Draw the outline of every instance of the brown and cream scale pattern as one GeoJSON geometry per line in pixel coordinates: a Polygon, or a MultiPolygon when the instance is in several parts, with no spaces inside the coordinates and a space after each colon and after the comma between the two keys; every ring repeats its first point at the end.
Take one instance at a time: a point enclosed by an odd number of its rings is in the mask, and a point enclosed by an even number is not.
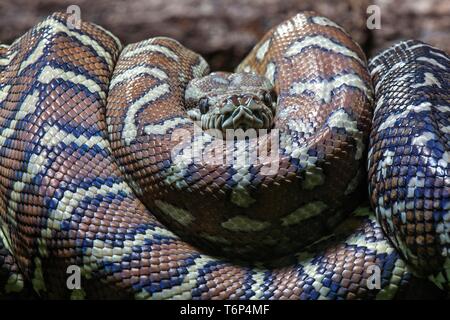
{"type": "MultiPolygon", "coordinates": [[[[166,135],[176,126],[190,129],[182,105],[183,89],[190,79],[208,74],[208,66],[202,58],[170,39],[155,38],[121,49],[121,43],[108,32],[84,21],[80,30],[66,27],[67,16],[55,13],[8,47],[0,46],[0,293],[32,289],[42,297],[100,298],[105,297],[224,299],[296,299],[391,298],[411,280],[411,274],[368,210],[360,210],[339,224],[327,238],[283,259],[269,268],[267,264],[250,265],[212,257],[187,244],[158,221],[168,222],[160,213],[157,218],[145,206],[153,207],[157,201],[170,192],[163,182],[171,146],[166,135]],[[82,290],[70,291],[65,286],[68,265],[78,265],[82,271],[82,290]],[[375,265],[381,268],[381,289],[367,290],[368,268],[375,265]]],[[[329,163],[341,154],[356,163],[358,130],[364,130],[366,111],[360,106],[354,111],[347,110],[335,120],[341,125],[351,116],[363,123],[347,133],[328,131],[322,139],[310,140],[324,143],[322,150],[334,150],[331,138],[348,147],[328,158],[329,163]]],[[[331,31],[341,29],[328,19],[309,14],[300,14],[279,27],[286,35],[304,27],[331,31]]],[[[167,200],[158,202],[160,210],[173,213],[180,224],[189,224],[191,217],[167,200]]],[[[198,172],[206,179],[216,178],[218,188],[231,174],[222,169],[212,170],[207,175],[204,168],[198,172]]],[[[264,60],[272,55],[272,46],[267,44],[249,56],[264,60]]],[[[193,189],[192,198],[179,197],[188,201],[209,190],[197,180],[198,187],[193,189]]],[[[361,88],[358,102],[370,101],[370,93],[361,88]]],[[[366,75],[361,74],[355,86],[366,83],[366,75]]],[[[339,46],[353,60],[360,62],[351,52],[339,46]]],[[[343,179],[353,178],[354,171],[347,175],[342,169],[343,179]]],[[[273,62],[274,75],[279,72],[277,62],[273,62]]],[[[325,40],[322,46],[333,46],[325,40]]],[[[289,136],[289,145],[296,146],[289,136]]],[[[327,179],[332,172],[325,171],[327,179]]]]}
{"type": "MultiPolygon", "coordinates": [[[[230,254],[235,257],[261,259],[289,253],[330,232],[357,204],[359,184],[363,177],[364,147],[370,125],[372,90],[364,56],[360,48],[338,27],[325,23],[310,12],[296,16],[270,31],[237,69],[265,75],[273,84],[279,99],[275,127],[280,133],[278,150],[274,149],[275,158],[267,160],[268,165],[280,167],[273,174],[263,174],[263,164],[231,162],[216,165],[190,159],[191,151],[198,147],[204,156],[210,146],[219,146],[225,155],[239,149],[240,141],[230,147],[219,138],[206,134],[199,136],[193,135],[195,124],[185,115],[184,90],[190,80],[209,73],[207,62],[172,39],[156,38],[126,47],[119,57],[108,98],[107,117],[113,150],[136,192],[148,208],[175,231],[199,246],[207,247],[215,253],[230,254]]],[[[261,145],[268,135],[258,140],[261,145]]]]}

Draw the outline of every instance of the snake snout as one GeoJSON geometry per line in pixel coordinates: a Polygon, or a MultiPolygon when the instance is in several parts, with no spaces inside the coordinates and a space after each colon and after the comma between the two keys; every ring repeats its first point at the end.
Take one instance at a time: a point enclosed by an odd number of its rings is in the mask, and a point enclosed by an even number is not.
{"type": "Polygon", "coordinates": [[[268,114],[272,111],[266,107],[259,98],[247,95],[239,97],[233,96],[227,99],[221,111],[223,117],[222,130],[235,129],[233,130],[241,129],[245,130],[250,129],[258,129],[269,128],[271,125],[272,114],[268,114]]]}

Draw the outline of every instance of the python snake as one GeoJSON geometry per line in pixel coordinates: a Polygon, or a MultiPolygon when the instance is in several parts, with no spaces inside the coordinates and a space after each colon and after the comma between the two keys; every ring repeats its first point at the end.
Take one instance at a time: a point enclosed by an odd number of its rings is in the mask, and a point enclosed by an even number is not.
{"type": "Polygon", "coordinates": [[[418,41],[404,41],[377,55],[367,66],[365,54],[341,27],[328,19],[305,11],[271,29],[236,69],[236,73],[211,72],[205,60],[173,39],[158,37],[125,46],[112,34],[98,25],[82,21],[80,29],[67,26],[68,15],[55,13],[8,46],[0,45],[0,296],[60,298],[215,299],[356,299],[395,298],[419,276],[428,278],[445,291],[450,283],[449,119],[450,107],[450,58],[444,52],[418,41]],[[66,285],[68,266],[77,265],[82,274],[81,288],[72,291],[66,285]],[[247,133],[253,127],[255,136],[228,139],[228,130],[247,133]],[[367,168],[370,201],[375,213],[365,206],[367,168]],[[379,275],[379,286],[368,285],[374,273],[379,275]],[[255,159],[239,159],[240,154],[255,155],[255,159]]]}

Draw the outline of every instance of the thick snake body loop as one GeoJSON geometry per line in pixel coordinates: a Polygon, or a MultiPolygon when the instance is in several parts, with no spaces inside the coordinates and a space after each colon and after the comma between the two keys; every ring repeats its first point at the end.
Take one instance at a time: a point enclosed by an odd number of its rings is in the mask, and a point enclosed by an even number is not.
{"type": "MultiPolygon", "coordinates": [[[[128,46],[122,51],[112,79],[106,112],[113,152],[128,176],[136,193],[147,207],[172,230],[199,246],[206,245],[216,254],[245,258],[266,258],[289,253],[326,235],[358,204],[359,185],[364,176],[364,145],[370,126],[372,93],[370,78],[361,49],[340,29],[325,23],[313,14],[301,14],[270,31],[237,69],[255,72],[267,78],[273,85],[278,99],[274,127],[271,132],[251,141],[226,141],[221,137],[203,133],[187,115],[184,99],[186,86],[191,79],[206,75],[209,70],[204,60],[171,39],[158,38],[128,46]],[[254,161],[238,161],[243,149],[257,152],[256,142],[263,147],[271,143],[270,155],[261,151],[254,161]],[[213,149],[226,160],[214,165],[206,159],[213,149]]],[[[235,95],[236,88],[231,84],[230,90],[235,95]]],[[[235,77],[246,77],[238,72],[235,77]]],[[[240,89],[246,94],[245,88],[241,84],[240,89]]]]}
{"type": "MultiPolygon", "coordinates": [[[[209,71],[204,59],[172,39],[156,38],[122,47],[119,40],[103,28],[83,21],[80,29],[68,28],[66,15],[57,13],[49,17],[9,46],[0,46],[0,294],[31,294],[31,289],[41,297],[55,298],[222,299],[355,299],[394,298],[416,280],[368,208],[360,208],[349,216],[348,211],[358,205],[359,183],[364,177],[364,145],[368,136],[372,110],[372,89],[363,53],[335,23],[311,13],[299,14],[268,33],[238,68],[236,72],[254,72],[269,79],[275,88],[278,108],[274,128],[281,132],[279,171],[274,175],[260,175],[261,167],[206,166],[173,161],[194,139],[173,138],[174,131],[192,133],[195,127],[185,107],[185,89],[192,79],[207,76],[209,71]],[[240,257],[263,250],[280,255],[302,245],[296,252],[270,262],[249,264],[211,256],[218,246],[233,249],[223,250],[225,255],[240,257]],[[71,290],[66,285],[68,267],[74,265],[82,271],[81,289],[71,290]],[[280,234],[292,239],[291,249],[280,234]],[[206,242],[205,251],[192,247],[206,242]],[[280,242],[279,249],[267,237],[280,242]]],[[[429,72],[448,91],[448,56],[426,46],[416,52],[406,44],[393,48],[398,54],[433,60],[446,68],[441,73],[429,72]],[[441,54],[436,59],[431,52],[441,54]]],[[[383,91],[397,85],[394,78],[384,86],[382,61],[389,62],[389,52],[372,61],[378,111],[389,97],[383,91]]],[[[384,181],[372,185],[372,201],[389,237],[394,237],[377,198],[385,196],[384,181]]],[[[379,162],[377,131],[371,131],[372,150],[369,168],[382,168],[379,176],[385,178],[387,160],[379,162]]],[[[437,98],[444,111],[449,107],[448,95],[422,95],[424,102],[437,98]]],[[[444,190],[440,199],[441,211],[448,210],[444,190]]],[[[393,100],[389,106],[405,107],[403,100],[393,100]]],[[[445,151],[437,147],[439,160],[448,150],[448,139],[445,151]]],[[[426,72],[417,84],[431,81],[426,72]]],[[[431,118],[442,115],[430,109],[428,114],[431,118]]],[[[394,244],[402,249],[402,236],[394,244]]],[[[416,200],[428,193],[417,191],[416,200]]],[[[443,179],[448,182],[448,171],[444,171],[443,179]]],[[[443,271],[434,265],[433,274],[443,271]]]]}
{"type": "Polygon", "coordinates": [[[406,41],[379,55],[371,61],[371,70],[378,99],[376,105],[369,154],[369,191],[373,206],[385,232],[411,265],[415,267],[417,272],[432,276],[441,288],[450,282],[450,177],[450,60],[447,53],[417,41],[406,41]]]}

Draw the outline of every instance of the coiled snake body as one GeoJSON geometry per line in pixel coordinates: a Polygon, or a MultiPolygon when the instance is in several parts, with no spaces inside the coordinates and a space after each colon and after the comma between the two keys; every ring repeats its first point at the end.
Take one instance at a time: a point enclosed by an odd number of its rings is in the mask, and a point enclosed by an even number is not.
{"type": "Polygon", "coordinates": [[[83,21],[80,29],[68,28],[65,14],[53,14],[11,45],[0,47],[0,284],[8,295],[32,290],[42,297],[242,299],[317,299],[392,298],[410,283],[413,274],[430,277],[442,289],[449,284],[449,120],[450,105],[449,80],[450,60],[445,53],[420,42],[408,41],[386,50],[371,61],[369,75],[364,54],[339,25],[312,13],[302,13],[271,29],[233,73],[211,73],[204,59],[172,39],[160,37],[125,46],[104,28],[83,21]],[[371,134],[368,162],[370,199],[381,225],[367,207],[355,209],[365,198],[366,145],[371,134]],[[82,289],[70,290],[66,285],[68,266],[77,265],[82,273],[82,289]],[[243,132],[256,128],[254,137],[225,139],[228,129],[243,132]],[[252,163],[239,158],[239,152],[257,156],[252,163]],[[380,275],[375,287],[369,285],[373,274],[380,275]]]}

